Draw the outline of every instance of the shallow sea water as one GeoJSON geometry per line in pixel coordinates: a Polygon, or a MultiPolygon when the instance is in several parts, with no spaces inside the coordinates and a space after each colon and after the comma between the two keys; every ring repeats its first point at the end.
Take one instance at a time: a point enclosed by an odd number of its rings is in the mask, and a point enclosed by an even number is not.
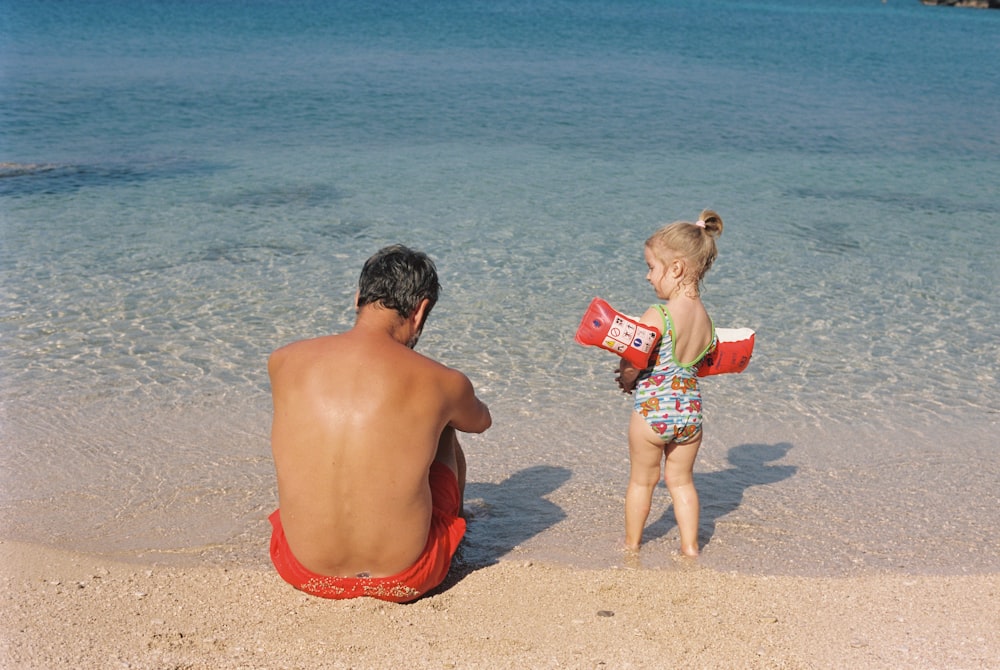
{"type": "MultiPolygon", "coordinates": [[[[999,249],[1000,83],[980,65],[999,56],[1000,15],[899,2],[437,3],[363,13],[351,2],[304,2],[280,10],[271,3],[121,6],[110,1],[54,14],[15,0],[0,13],[0,338],[0,475],[4,536],[144,560],[266,563],[267,515],[276,503],[270,453],[266,355],[282,343],[350,327],[354,283],[363,260],[381,245],[398,241],[426,250],[436,259],[445,289],[420,350],[468,373],[495,415],[494,429],[465,439],[471,469],[466,505],[473,519],[461,559],[472,566],[499,560],[538,560],[587,567],[630,564],[619,547],[628,464],[625,434],[630,403],[614,389],[612,355],[571,341],[581,314],[594,295],[634,314],[656,299],[643,280],[642,242],[658,225],[714,207],[727,224],[703,295],[717,325],[754,327],[758,345],[747,373],[706,380],[706,441],[695,472],[703,508],[701,562],[713,568],[766,574],[941,573],[995,572],[1000,566],[997,430],[1000,414],[999,249]]],[[[660,570],[683,566],[666,490],[657,495],[639,565],[660,570]]]]}

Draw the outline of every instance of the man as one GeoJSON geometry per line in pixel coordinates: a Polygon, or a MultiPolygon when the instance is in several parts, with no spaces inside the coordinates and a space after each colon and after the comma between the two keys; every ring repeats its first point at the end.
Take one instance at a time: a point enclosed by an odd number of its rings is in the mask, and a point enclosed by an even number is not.
{"type": "Polygon", "coordinates": [[[461,516],[466,462],[455,432],[481,433],[492,425],[488,407],[478,399],[467,376],[412,351],[440,291],[435,265],[425,254],[397,245],[380,250],[366,262],[360,275],[355,326],[345,333],[296,342],[274,351],[268,363],[273,399],[272,449],[278,481],[279,509],[272,514],[271,559],[282,578],[306,593],[329,598],[373,597],[398,602],[412,601],[443,582],[467,526],[461,516]]]}

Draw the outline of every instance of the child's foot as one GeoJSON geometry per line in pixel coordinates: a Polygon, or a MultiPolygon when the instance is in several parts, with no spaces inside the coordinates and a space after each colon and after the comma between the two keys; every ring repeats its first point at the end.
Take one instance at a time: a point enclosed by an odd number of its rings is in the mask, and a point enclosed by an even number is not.
{"type": "Polygon", "coordinates": [[[641,567],[640,560],[640,554],[639,547],[630,547],[625,544],[623,540],[619,540],[618,544],[618,548],[622,551],[623,555],[624,564],[626,568],[636,569],[641,567]]]}
{"type": "Polygon", "coordinates": [[[686,547],[682,546],[680,551],[683,556],[687,557],[694,558],[699,556],[699,550],[697,546],[691,547],[686,547]]]}

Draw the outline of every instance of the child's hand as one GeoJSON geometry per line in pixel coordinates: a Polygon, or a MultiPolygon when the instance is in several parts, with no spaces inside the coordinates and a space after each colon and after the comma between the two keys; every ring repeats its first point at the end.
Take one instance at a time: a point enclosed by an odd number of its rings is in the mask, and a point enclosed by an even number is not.
{"type": "Polygon", "coordinates": [[[630,394],[634,389],[640,370],[635,367],[624,359],[621,359],[617,373],[615,378],[618,385],[622,392],[630,394]]]}

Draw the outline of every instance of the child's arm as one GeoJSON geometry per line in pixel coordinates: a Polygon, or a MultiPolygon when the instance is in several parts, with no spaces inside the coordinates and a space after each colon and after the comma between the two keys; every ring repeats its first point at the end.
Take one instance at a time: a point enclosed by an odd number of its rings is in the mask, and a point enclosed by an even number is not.
{"type": "MultiPolygon", "coordinates": [[[[642,370],[637,367],[624,358],[621,358],[616,376],[616,381],[623,393],[631,393],[634,389],[637,379],[642,370]]],[[[654,307],[650,307],[637,321],[642,324],[651,327],[659,332],[662,323],[662,319],[658,310],[654,307]]]]}
{"type": "Polygon", "coordinates": [[[617,374],[615,379],[623,393],[632,393],[638,376],[641,371],[626,360],[621,358],[617,374]]]}

